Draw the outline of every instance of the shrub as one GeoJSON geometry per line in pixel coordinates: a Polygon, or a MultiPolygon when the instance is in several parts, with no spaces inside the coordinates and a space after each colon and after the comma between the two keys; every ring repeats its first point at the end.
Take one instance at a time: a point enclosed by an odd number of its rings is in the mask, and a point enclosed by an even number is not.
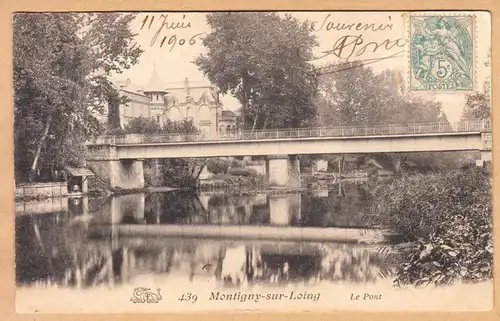
{"type": "Polygon", "coordinates": [[[248,176],[243,179],[244,180],[237,182],[240,184],[240,188],[244,190],[250,190],[252,191],[264,189],[266,185],[266,181],[264,176],[260,175],[255,175],[257,176],[248,176]]]}
{"type": "Polygon", "coordinates": [[[160,134],[162,129],[160,125],[152,118],[144,117],[140,117],[131,119],[124,127],[123,132],[130,134],[160,134]]]}
{"type": "Polygon", "coordinates": [[[381,201],[377,210],[383,223],[393,228],[407,241],[412,241],[417,244],[402,253],[403,261],[396,273],[395,284],[402,285],[449,284],[459,280],[466,282],[481,281],[492,278],[492,224],[491,179],[489,174],[480,169],[475,168],[464,171],[456,171],[431,175],[418,175],[397,180],[380,191],[381,201]]]}
{"type": "Polygon", "coordinates": [[[254,177],[258,176],[258,174],[254,169],[242,168],[232,168],[229,172],[230,175],[239,176],[249,176],[254,177]]]}
{"type": "Polygon", "coordinates": [[[211,173],[215,175],[218,175],[227,174],[229,170],[230,165],[230,161],[219,159],[211,159],[206,162],[207,170],[211,173]]]}

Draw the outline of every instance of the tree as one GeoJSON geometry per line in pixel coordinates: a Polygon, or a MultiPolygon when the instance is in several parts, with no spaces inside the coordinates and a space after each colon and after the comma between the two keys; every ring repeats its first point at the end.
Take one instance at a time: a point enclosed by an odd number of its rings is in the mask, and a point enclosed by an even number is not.
{"type": "MultiPolygon", "coordinates": [[[[416,95],[404,94],[405,88],[404,77],[399,70],[386,70],[378,74],[374,73],[370,67],[364,66],[362,62],[354,61],[339,64],[326,66],[321,68],[323,72],[319,79],[318,92],[315,101],[319,115],[318,124],[325,127],[338,126],[377,125],[400,124],[432,122],[447,122],[440,103],[428,100],[416,95]]],[[[444,156],[439,157],[415,154],[394,154],[385,156],[379,155],[370,155],[385,164],[387,157],[393,162],[394,171],[401,171],[401,161],[412,161],[420,167],[431,167],[442,166],[442,162],[437,161],[444,156]]]]}
{"type": "Polygon", "coordinates": [[[446,118],[442,112],[440,103],[433,101],[426,100],[418,96],[410,95],[403,95],[404,89],[404,78],[401,72],[397,70],[386,70],[376,75],[371,68],[365,66],[359,61],[354,62],[348,62],[334,66],[327,66],[322,70],[331,70],[320,77],[318,95],[315,102],[318,107],[319,118],[321,126],[342,126],[413,123],[426,122],[437,122],[446,121],[446,118]]]}
{"type": "Polygon", "coordinates": [[[146,117],[140,117],[134,118],[127,123],[121,133],[130,134],[195,134],[199,133],[199,129],[196,126],[192,120],[185,119],[181,121],[174,121],[167,119],[163,126],[158,123],[154,118],[146,117]]]}
{"type": "Polygon", "coordinates": [[[212,31],[204,38],[203,43],[208,52],[193,61],[208,77],[210,81],[217,85],[223,94],[232,93],[242,105],[243,128],[284,128],[305,126],[314,118],[316,112],[312,102],[316,89],[317,80],[312,65],[308,62],[312,57],[312,48],[317,45],[316,39],[308,27],[307,21],[301,22],[290,15],[281,16],[276,13],[255,12],[251,13],[214,13],[207,15],[207,22],[212,31]]]}
{"type": "Polygon", "coordinates": [[[485,90],[482,92],[477,92],[470,94],[466,95],[466,104],[463,113],[462,118],[465,120],[482,120],[490,118],[490,104],[489,83],[485,85],[485,90]]]}
{"type": "Polygon", "coordinates": [[[107,78],[114,72],[118,73],[136,63],[142,51],[134,42],[134,35],[128,27],[135,15],[115,13],[23,13],[15,15],[13,20],[14,38],[14,63],[15,157],[16,177],[32,180],[41,163],[51,167],[59,167],[72,163],[79,164],[82,160],[85,141],[101,132],[102,128],[98,117],[104,114],[104,108],[109,98],[118,94],[107,78]]]}
{"type": "MultiPolygon", "coordinates": [[[[491,99],[490,95],[491,87],[491,79],[489,76],[485,81],[482,92],[476,92],[466,95],[466,102],[462,117],[465,120],[484,120],[490,118],[491,108],[491,99]]],[[[486,68],[490,68],[490,53],[484,65],[486,68]]]]}
{"type": "Polygon", "coordinates": [[[197,134],[200,132],[198,128],[196,126],[192,119],[185,119],[181,121],[175,121],[167,120],[164,124],[162,128],[162,132],[164,133],[187,134],[197,134]]]}
{"type": "Polygon", "coordinates": [[[124,127],[123,132],[127,134],[162,134],[162,128],[159,123],[154,120],[154,118],[142,117],[143,116],[131,119],[124,127]]]}

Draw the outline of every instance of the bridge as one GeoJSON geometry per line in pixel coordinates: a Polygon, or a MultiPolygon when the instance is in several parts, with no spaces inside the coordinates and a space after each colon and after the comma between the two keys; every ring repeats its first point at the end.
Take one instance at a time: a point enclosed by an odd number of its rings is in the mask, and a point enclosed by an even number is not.
{"type": "Polygon", "coordinates": [[[147,135],[137,134],[104,136],[87,145],[89,150],[88,164],[97,174],[105,179],[111,187],[132,188],[142,188],[144,184],[142,161],[146,159],[175,158],[201,158],[225,156],[267,156],[266,167],[270,184],[278,186],[296,185],[299,179],[299,155],[322,154],[330,153],[335,154],[397,153],[457,151],[481,151],[481,162],[491,160],[491,120],[463,121],[455,125],[447,123],[422,123],[364,126],[344,126],[328,128],[305,128],[247,131],[242,131],[207,137],[202,134],[182,135],[147,135]]]}

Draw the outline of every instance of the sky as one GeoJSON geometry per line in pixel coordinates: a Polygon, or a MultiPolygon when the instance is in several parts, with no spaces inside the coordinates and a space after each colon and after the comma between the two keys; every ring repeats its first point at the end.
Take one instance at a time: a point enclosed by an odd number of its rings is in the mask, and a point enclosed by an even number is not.
{"type": "MultiPolygon", "coordinates": [[[[206,52],[201,42],[202,35],[209,32],[205,13],[184,13],[174,12],[156,13],[140,13],[132,24],[132,30],[137,33],[136,41],[143,48],[144,52],[139,59],[139,63],[121,74],[112,78],[121,80],[128,78],[136,85],[145,86],[155,69],[162,80],[166,83],[182,83],[186,77],[191,82],[209,82],[192,62],[199,55],[206,52]]],[[[313,50],[316,57],[324,56],[324,52],[333,48],[335,44],[345,36],[360,36],[364,43],[356,47],[350,58],[348,47],[340,56],[352,60],[361,59],[370,61],[370,65],[375,72],[380,72],[386,69],[401,69],[405,75],[409,75],[408,67],[409,37],[407,16],[399,12],[295,12],[291,14],[302,20],[307,20],[320,45],[313,50]],[[360,52],[363,46],[371,42],[382,43],[385,39],[391,42],[393,47],[389,49],[382,45],[373,53],[374,44],[370,45],[364,52],[360,52]],[[355,24],[349,31],[340,27],[355,24]],[[385,57],[391,58],[378,60],[385,57]]],[[[475,43],[476,89],[481,90],[485,80],[490,74],[490,67],[484,67],[491,44],[490,15],[486,12],[476,12],[475,43]]],[[[459,121],[465,102],[465,93],[453,93],[431,92],[422,94],[427,98],[436,100],[442,103],[444,112],[451,122],[459,121]]],[[[236,99],[229,94],[222,98],[225,109],[237,110],[240,105],[236,99]]],[[[322,58],[314,60],[313,64],[321,66],[327,63],[338,63],[343,61],[332,54],[322,58]]]]}

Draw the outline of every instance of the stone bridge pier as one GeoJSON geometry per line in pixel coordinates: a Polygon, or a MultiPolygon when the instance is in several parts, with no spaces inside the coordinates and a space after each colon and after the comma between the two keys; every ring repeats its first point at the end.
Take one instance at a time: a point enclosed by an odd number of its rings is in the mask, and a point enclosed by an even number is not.
{"type": "Polygon", "coordinates": [[[109,188],[134,189],[144,188],[144,178],[143,159],[119,159],[116,154],[116,146],[109,144],[104,145],[97,145],[89,146],[89,158],[87,158],[87,165],[107,184],[109,188]]]}
{"type": "Polygon", "coordinates": [[[490,133],[482,133],[481,136],[482,146],[480,150],[480,159],[476,160],[476,166],[485,166],[486,164],[490,164],[491,166],[492,158],[492,134],[490,133]]]}
{"type": "Polygon", "coordinates": [[[266,176],[268,184],[271,188],[300,187],[300,161],[298,155],[271,155],[266,157],[266,176]]]}

